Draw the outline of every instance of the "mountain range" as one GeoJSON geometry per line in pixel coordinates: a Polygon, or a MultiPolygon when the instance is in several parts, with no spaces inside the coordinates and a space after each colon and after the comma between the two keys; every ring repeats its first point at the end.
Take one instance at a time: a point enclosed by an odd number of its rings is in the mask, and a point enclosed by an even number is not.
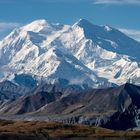
{"type": "Polygon", "coordinates": [[[98,125],[109,128],[118,129],[126,129],[138,126],[139,119],[140,81],[140,43],[114,28],[106,25],[102,26],[95,25],[84,19],[81,19],[73,25],[63,25],[58,23],[54,24],[43,19],[41,20],[37,20],[22,27],[13,30],[10,34],[0,41],[0,112],[1,116],[5,115],[10,118],[12,114],[19,116],[25,114],[26,118],[31,119],[37,119],[53,120],[74,123],[81,123],[94,125],[98,125]]]}
{"type": "Polygon", "coordinates": [[[130,38],[116,29],[108,26],[99,26],[95,25],[84,19],[81,19],[72,26],[68,25],[54,24],[49,23],[45,20],[37,20],[31,23],[20,28],[14,30],[6,37],[0,42],[0,80],[3,81],[6,79],[15,82],[16,76],[25,75],[25,79],[33,79],[38,82],[44,80],[48,82],[55,83],[59,78],[62,79],[68,80],[69,85],[85,85],[96,88],[101,87],[106,87],[125,84],[127,82],[139,85],[140,80],[139,78],[140,74],[140,70],[139,66],[140,58],[139,54],[140,48],[140,43],[130,38]]]}

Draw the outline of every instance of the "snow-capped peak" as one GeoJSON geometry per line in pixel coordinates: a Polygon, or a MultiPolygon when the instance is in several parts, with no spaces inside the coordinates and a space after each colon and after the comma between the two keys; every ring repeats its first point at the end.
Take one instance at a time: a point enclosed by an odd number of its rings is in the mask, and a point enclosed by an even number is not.
{"type": "Polygon", "coordinates": [[[140,51],[140,44],[132,39],[128,37],[114,28],[107,26],[101,26],[95,25],[84,19],[81,19],[72,26],[68,25],[55,24],[49,23],[45,20],[37,20],[31,23],[13,31],[13,32],[0,42],[0,66],[2,70],[6,65],[10,71],[7,72],[0,70],[0,75],[1,79],[7,77],[7,75],[12,75],[16,73],[22,73],[39,76],[43,77],[47,79],[55,79],[60,78],[68,80],[72,83],[87,84],[96,87],[110,84],[111,83],[118,84],[122,84],[129,80],[127,79],[132,79],[133,83],[140,84],[140,67],[139,69],[140,57],[139,53],[140,51]]]}
{"type": "Polygon", "coordinates": [[[87,24],[91,24],[88,20],[84,19],[80,19],[79,21],[74,24],[75,25],[77,25],[83,27],[89,25],[87,24]]]}
{"type": "Polygon", "coordinates": [[[25,25],[22,29],[26,31],[31,31],[38,32],[44,28],[44,27],[49,26],[50,26],[48,22],[46,20],[42,19],[34,21],[29,24],[25,25]]]}
{"type": "Polygon", "coordinates": [[[104,28],[107,32],[112,31],[112,28],[110,26],[106,25],[102,27],[104,27],[104,28]]]}

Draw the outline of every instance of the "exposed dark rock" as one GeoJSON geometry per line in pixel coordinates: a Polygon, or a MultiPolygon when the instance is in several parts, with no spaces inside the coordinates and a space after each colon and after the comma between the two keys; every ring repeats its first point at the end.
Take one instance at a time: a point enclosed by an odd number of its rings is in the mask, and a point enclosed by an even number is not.
{"type": "Polygon", "coordinates": [[[91,125],[95,125],[118,130],[123,129],[123,130],[136,127],[138,124],[139,118],[139,114],[138,110],[140,109],[140,87],[135,85],[127,84],[117,87],[108,88],[104,89],[88,89],[83,91],[78,88],[70,86],[66,86],[68,81],[60,81],[66,83],[65,88],[58,84],[54,85],[50,84],[39,85],[33,92],[28,95],[19,97],[15,99],[5,102],[0,105],[0,111],[1,115],[16,115],[23,114],[27,116],[29,112],[30,114],[29,118],[33,118],[39,116],[38,120],[42,116],[46,116],[45,120],[46,119],[52,121],[57,121],[74,124],[75,123],[86,124],[91,125]],[[54,117],[48,117],[52,115],[54,117]]]}

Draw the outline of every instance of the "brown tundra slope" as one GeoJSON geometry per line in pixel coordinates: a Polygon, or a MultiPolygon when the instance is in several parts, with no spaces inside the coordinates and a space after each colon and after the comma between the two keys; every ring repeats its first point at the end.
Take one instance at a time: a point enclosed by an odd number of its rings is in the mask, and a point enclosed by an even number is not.
{"type": "Polygon", "coordinates": [[[104,139],[108,140],[109,139],[114,139],[114,140],[118,138],[134,139],[138,139],[140,136],[140,132],[138,131],[116,131],[108,129],[98,127],[83,125],[72,125],[60,123],[53,123],[34,121],[31,122],[27,121],[7,121],[1,120],[0,123],[0,140],[73,140],[82,140],[87,139],[91,140],[95,139],[96,140],[100,139],[100,140],[104,139]]]}

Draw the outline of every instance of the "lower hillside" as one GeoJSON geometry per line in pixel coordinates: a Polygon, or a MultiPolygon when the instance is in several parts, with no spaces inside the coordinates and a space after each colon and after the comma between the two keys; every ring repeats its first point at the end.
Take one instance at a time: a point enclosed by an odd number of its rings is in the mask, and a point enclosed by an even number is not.
{"type": "Polygon", "coordinates": [[[140,136],[140,131],[116,131],[102,128],[98,127],[89,126],[85,125],[71,125],[60,123],[53,123],[34,121],[31,122],[27,121],[7,121],[1,120],[0,123],[0,140],[81,140],[87,138],[93,140],[93,139],[98,140],[98,139],[102,140],[102,139],[106,140],[118,138],[122,137],[123,138],[127,138],[135,140],[135,138],[139,138],[140,136]]]}
{"type": "Polygon", "coordinates": [[[17,120],[20,116],[20,120],[24,120],[28,121],[30,120],[39,121],[60,122],[70,124],[83,124],[102,127],[115,130],[122,130],[135,129],[136,127],[140,127],[140,86],[136,86],[131,84],[127,84],[120,86],[101,89],[91,89],[81,90],[80,87],[74,86],[69,86],[61,87],[60,84],[56,85],[49,85],[47,84],[43,85],[39,85],[34,90],[29,93],[25,95],[20,95],[14,98],[5,98],[9,97],[6,93],[12,93],[11,88],[10,89],[11,92],[7,91],[10,86],[8,81],[8,85],[6,89],[6,92],[2,90],[3,92],[0,102],[0,118],[10,120],[17,120]]]}

